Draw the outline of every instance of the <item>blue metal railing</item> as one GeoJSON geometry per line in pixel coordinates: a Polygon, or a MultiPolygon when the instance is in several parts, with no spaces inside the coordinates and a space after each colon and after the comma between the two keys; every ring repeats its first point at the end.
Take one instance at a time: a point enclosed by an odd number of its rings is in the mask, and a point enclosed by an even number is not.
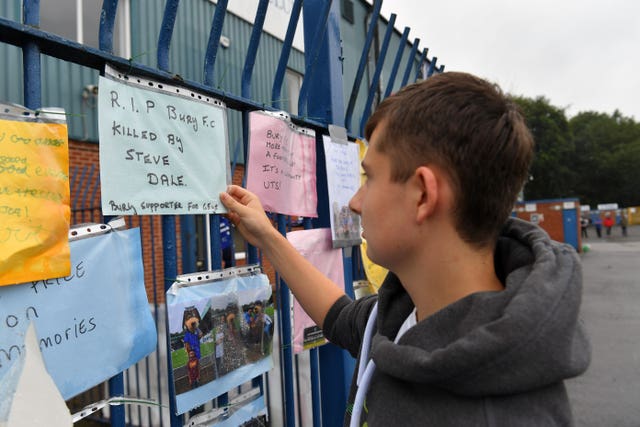
{"type": "MultiPolygon", "coordinates": [[[[322,147],[322,133],[326,134],[328,124],[345,125],[352,133],[351,124],[372,44],[377,32],[382,1],[375,0],[370,12],[368,30],[345,113],[340,56],[339,3],[326,0],[294,1],[272,87],[272,102],[270,107],[252,99],[252,77],[269,1],[259,0],[243,70],[240,94],[222,92],[214,86],[214,71],[228,0],[219,0],[216,5],[204,59],[203,82],[180,79],[185,88],[223,99],[228,108],[243,112],[243,150],[248,151],[248,112],[268,108],[279,109],[283,83],[294,36],[302,11],[305,23],[305,67],[305,74],[299,96],[298,115],[291,117],[296,123],[316,130],[317,147],[322,147]]],[[[119,4],[117,0],[104,0],[100,17],[98,50],[40,30],[40,0],[23,0],[23,24],[0,17],[0,41],[20,47],[23,55],[24,105],[32,109],[42,108],[42,86],[41,54],[101,71],[107,63],[135,74],[162,81],[172,81],[177,75],[170,67],[170,48],[180,0],[166,0],[157,46],[157,69],[113,54],[114,27],[119,4]]],[[[178,254],[177,226],[175,216],[168,215],[161,218],[161,231],[153,217],[136,217],[132,224],[138,224],[151,242],[150,248],[143,247],[143,259],[156,260],[158,239],[162,236],[162,267],[164,282],[157,280],[160,267],[151,261],[152,295],[156,324],[162,322],[159,290],[166,291],[181,269],[186,272],[195,271],[195,216],[180,217],[182,252],[178,254]]],[[[341,350],[328,345],[310,352],[310,365],[314,426],[339,424],[343,417],[353,360],[341,350]]],[[[170,426],[182,426],[183,418],[176,415],[172,389],[167,403],[161,393],[151,393],[150,377],[173,388],[173,372],[158,351],[129,371],[127,378],[120,374],[109,381],[109,394],[124,395],[126,390],[140,390],[146,377],[146,398],[156,397],[159,404],[170,406],[170,426]],[[167,365],[167,380],[161,373],[160,364],[167,365]],[[151,371],[152,361],[158,367],[155,376],[151,371]]],[[[293,361],[299,362],[291,350],[291,324],[289,314],[289,289],[278,277],[276,286],[279,311],[283,394],[283,421],[286,426],[296,426],[293,361]]],[[[379,81],[394,28],[395,15],[391,15],[380,51],[376,51],[376,67],[370,82],[357,136],[362,134],[362,129],[372,109],[376,92],[383,99],[391,94],[405,52],[410,29],[404,29],[384,93],[379,90],[379,81]]],[[[74,190],[72,204],[75,222],[94,221],[98,206],[99,173],[93,166],[80,168],[73,166],[70,176],[70,186],[74,190]]],[[[305,228],[329,226],[328,206],[323,150],[317,149],[318,219],[304,221],[305,228]]],[[[444,66],[436,67],[437,58],[428,61],[426,47],[416,61],[419,39],[414,39],[400,86],[407,85],[413,69],[416,79],[420,77],[423,62],[428,62],[427,77],[444,70],[444,66]]],[[[144,415],[151,421],[154,408],[116,406],[110,409],[110,425],[142,424],[144,415]]],[[[210,220],[212,267],[219,268],[222,262],[218,215],[211,215],[210,220]]],[[[353,266],[351,249],[345,249],[345,279],[347,291],[352,295],[353,266]]],[[[248,263],[261,261],[255,248],[248,248],[248,263]]],[[[278,214],[277,220],[279,232],[286,233],[286,217],[278,214]]],[[[215,404],[221,406],[228,403],[224,394],[215,404]]],[[[253,381],[263,391],[262,376],[253,381]]],[[[161,410],[158,425],[166,424],[161,410]]],[[[168,333],[165,348],[170,349],[168,333]]]]}

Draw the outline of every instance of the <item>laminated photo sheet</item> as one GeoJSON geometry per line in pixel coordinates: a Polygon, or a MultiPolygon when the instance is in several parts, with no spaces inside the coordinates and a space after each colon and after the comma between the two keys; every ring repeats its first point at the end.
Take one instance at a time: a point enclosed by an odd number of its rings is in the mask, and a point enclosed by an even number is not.
{"type": "Polygon", "coordinates": [[[26,331],[29,324],[34,324],[40,349],[47,369],[64,399],[68,399],[114,376],[154,351],[157,345],[157,333],[145,290],[139,228],[115,231],[70,242],[72,271],[70,275],[59,278],[33,281],[18,285],[0,288],[0,299],[4,321],[0,334],[0,421],[7,404],[11,403],[17,379],[15,365],[21,359],[26,331]]]}
{"type": "Polygon", "coordinates": [[[228,391],[228,404],[223,407],[214,408],[204,413],[198,414],[188,419],[186,425],[192,426],[214,426],[218,427],[259,426],[267,425],[266,417],[267,411],[265,399],[265,395],[261,394],[259,386],[254,387],[251,380],[228,391]]]}
{"type": "Polygon", "coordinates": [[[167,292],[167,312],[171,346],[170,353],[177,413],[182,414],[271,369],[273,365],[272,354],[272,339],[274,330],[273,317],[272,291],[267,276],[258,272],[257,267],[252,267],[254,272],[246,274],[247,266],[211,272],[180,276],[167,292]],[[188,278],[197,277],[202,279],[196,283],[187,283],[188,278]]]}
{"type": "Polygon", "coordinates": [[[295,216],[317,217],[316,160],[315,131],[297,126],[290,122],[288,113],[280,112],[253,111],[249,115],[250,134],[249,139],[249,151],[247,165],[247,189],[255,193],[260,199],[265,211],[295,216]]]}
{"type": "MultiPolygon", "coordinates": [[[[294,231],[287,233],[287,239],[309,262],[340,287],[344,290],[344,272],[342,250],[338,248],[333,248],[331,230],[327,228],[294,231]]],[[[293,344],[294,354],[322,345],[327,342],[321,330],[307,314],[296,299],[292,297],[293,311],[293,344]]]]}
{"type": "Polygon", "coordinates": [[[326,164],[327,182],[331,227],[334,247],[347,247],[361,244],[361,235],[360,216],[349,209],[349,202],[359,189],[360,185],[360,172],[359,149],[358,144],[324,135],[323,140],[326,164]]]}
{"type": "Polygon", "coordinates": [[[70,251],[68,241],[70,214],[69,158],[66,117],[63,109],[47,109],[36,112],[21,106],[0,103],[0,286],[65,276],[70,273],[70,251]]]}

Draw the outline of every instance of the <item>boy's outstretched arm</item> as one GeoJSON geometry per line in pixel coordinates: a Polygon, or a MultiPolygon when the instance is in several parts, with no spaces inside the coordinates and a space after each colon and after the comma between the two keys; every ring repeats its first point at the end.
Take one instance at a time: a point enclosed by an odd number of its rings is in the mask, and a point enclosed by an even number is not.
{"type": "Polygon", "coordinates": [[[328,309],[345,293],[340,288],[320,272],[299,253],[278,230],[273,227],[256,195],[241,187],[233,185],[228,188],[227,193],[220,193],[220,199],[227,209],[229,218],[248,242],[261,250],[285,281],[308,315],[322,328],[328,309]]]}

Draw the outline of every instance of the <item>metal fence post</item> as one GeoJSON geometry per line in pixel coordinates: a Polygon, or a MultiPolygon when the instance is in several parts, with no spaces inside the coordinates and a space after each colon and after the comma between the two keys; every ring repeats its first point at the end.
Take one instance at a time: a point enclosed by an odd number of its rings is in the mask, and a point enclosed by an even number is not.
{"type": "MultiPolygon", "coordinates": [[[[308,100],[307,115],[325,123],[344,126],[345,109],[343,91],[340,33],[340,2],[332,2],[320,52],[317,58],[309,58],[312,53],[305,49],[305,61],[314,60],[314,72],[310,83],[308,100]]],[[[355,363],[349,354],[330,343],[321,347],[319,351],[322,398],[322,421],[325,426],[341,425],[344,415],[351,377],[355,363]]],[[[321,142],[322,138],[318,134],[317,155],[318,218],[315,222],[316,227],[328,227],[330,223],[324,155],[321,142]]],[[[303,9],[305,46],[312,46],[316,32],[317,18],[331,0],[306,0],[303,9]]],[[[350,259],[345,259],[346,280],[345,285],[348,291],[353,293],[351,276],[350,259]]]]}

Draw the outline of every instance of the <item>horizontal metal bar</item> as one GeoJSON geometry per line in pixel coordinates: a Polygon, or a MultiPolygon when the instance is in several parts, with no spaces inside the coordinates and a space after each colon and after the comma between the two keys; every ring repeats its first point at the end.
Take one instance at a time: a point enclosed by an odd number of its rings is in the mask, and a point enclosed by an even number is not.
{"type": "MultiPolygon", "coordinates": [[[[0,17],[0,42],[11,44],[18,47],[23,47],[31,42],[35,42],[40,48],[40,53],[59,59],[102,71],[107,63],[119,69],[125,70],[129,73],[165,82],[210,95],[224,101],[228,108],[240,111],[265,110],[276,111],[269,105],[258,102],[193,81],[184,79],[176,75],[107,53],[69,40],[53,34],[0,17]]],[[[292,116],[292,121],[315,130],[328,132],[327,125],[318,121],[298,116],[292,116]]]]}

